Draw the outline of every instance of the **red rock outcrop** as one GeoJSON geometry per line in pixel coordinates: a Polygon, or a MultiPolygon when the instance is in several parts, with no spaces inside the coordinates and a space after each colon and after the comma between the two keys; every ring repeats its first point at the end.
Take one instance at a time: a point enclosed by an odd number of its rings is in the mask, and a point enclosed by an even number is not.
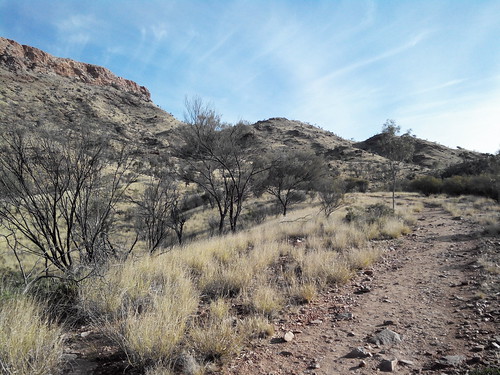
{"type": "Polygon", "coordinates": [[[75,61],[70,59],[55,57],[39,49],[30,46],[22,45],[12,40],[0,37],[0,66],[3,66],[10,71],[18,73],[29,72],[48,74],[54,74],[65,77],[72,78],[85,83],[102,86],[112,86],[130,92],[138,94],[147,101],[151,100],[149,91],[146,87],[141,86],[134,82],[117,76],[107,69],[100,66],[75,61]]]}

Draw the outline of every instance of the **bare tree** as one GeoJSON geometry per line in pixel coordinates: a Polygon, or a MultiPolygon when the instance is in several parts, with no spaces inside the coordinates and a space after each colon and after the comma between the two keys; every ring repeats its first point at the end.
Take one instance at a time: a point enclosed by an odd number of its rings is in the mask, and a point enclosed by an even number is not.
{"type": "Polygon", "coordinates": [[[238,220],[243,208],[243,204],[248,195],[250,185],[254,176],[262,171],[261,166],[253,160],[252,155],[248,155],[244,152],[240,142],[247,126],[241,123],[234,126],[222,123],[220,115],[198,98],[186,101],[185,126],[182,131],[183,146],[178,150],[178,155],[184,163],[181,173],[182,178],[187,182],[195,183],[204,190],[218,211],[219,217],[218,231],[222,234],[227,217],[229,221],[231,231],[236,231],[238,220]]]}
{"type": "Polygon", "coordinates": [[[137,228],[141,236],[145,239],[148,249],[152,253],[164,244],[171,231],[175,232],[180,245],[182,242],[184,226],[188,218],[182,196],[177,187],[177,183],[167,175],[161,175],[160,177],[151,179],[147,184],[141,199],[134,201],[137,205],[138,209],[137,222],[137,228]]]}
{"type": "Polygon", "coordinates": [[[383,127],[380,140],[381,154],[388,159],[388,164],[389,174],[392,185],[392,209],[395,210],[395,197],[396,181],[402,165],[402,163],[411,161],[415,149],[414,140],[410,130],[400,136],[399,134],[401,129],[394,120],[388,119],[383,125],[383,127]]]}
{"type": "Polygon", "coordinates": [[[258,188],[259,192],[265,191],[277,199],[278,204],[281,206],[283,216],[286,216],[289,205],[300,201],[302,196],[300,193],[307,192],[314,189],[320,178],[325,172],[325,161],[311,152],[303,152],[294,150],[288,151],[281,151],[270,153],[267,157],[269,168],[266,175],[261,180],[258,188]]]}
{"type": "Polygon", "coordinates": [[[322,210],[327,218],[336,210],[341,207],[344,199],[345,191],[345,183],[339,179],[326,178],[322,182],[318,184],[318,193],[322,209],[322,210]]]}
{"type": "Polygon", "coordinates": [[[113,228],[114,210],[129,182],[128,161],[124,153],[120,153],[112,163],[105,154],[106,146],[104,142],[94,143],[84,139],[68,140],[63,144],[41,137],[35,138],[16,133],[1,136],[0,163],[0,188],[2,195],[0,202],[0,224],[11,239],[11,249],[16,252],[30,253],[44,260],[45,264],[45,275],[49,277],[54,268],[62,272],[65,278],[77,279],[80,265],[93,265],[104,260],[115,251],[109,240],[109,236],[113,228]]]}

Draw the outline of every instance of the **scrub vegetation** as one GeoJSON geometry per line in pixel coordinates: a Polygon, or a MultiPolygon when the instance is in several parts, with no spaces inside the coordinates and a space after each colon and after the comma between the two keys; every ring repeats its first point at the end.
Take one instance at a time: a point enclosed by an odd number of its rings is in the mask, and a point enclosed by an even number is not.
{"type": "MultiPolygon", "coordinates": [[[[277,147],[267,152],[255,152],[247,124],[223,124],[220,115],[198,98],[186,101],[186,122],[172,151],[172,160],[163,164],[136,160],[134,150],[127,150],[117,141],[88,139],[76,134],[14,132],[2,134],[0,153],[0,246],[2,258],[0,300],[0,372],[4,374],[48,374],[64,366],[63,333],[83,321],[121,350],[132,368],[151,374],[208,372],[213,364],[223,365],[257,340],[274,335],[276,320],[285,312],[315,301],[321,294],[349,281],[384,256],[384,241],[409,234],[424,204],[439,205],[456,217],[471,216],[483,223],[488,233],[499,233],[498,188],[498,180],[483,174],[478,177],[415,177],[404,185],[427,196],[396,192],[400,170],[414,155],[411,135],[398,136],[399,128],[393,121],[385,125],[384,149],[403,147],[404,155],[389,156],[387,181],[390,193],[375,191],[363,177],[348,176],[315,152],[277,147]],[[457,195],[476,192],[484,198],[457,195]],[[445,191],[454,197],[432,196],[445,191]]],[[[499,272],[493,259],[485,258],[480,261],[489,272],[499,272]]]]}

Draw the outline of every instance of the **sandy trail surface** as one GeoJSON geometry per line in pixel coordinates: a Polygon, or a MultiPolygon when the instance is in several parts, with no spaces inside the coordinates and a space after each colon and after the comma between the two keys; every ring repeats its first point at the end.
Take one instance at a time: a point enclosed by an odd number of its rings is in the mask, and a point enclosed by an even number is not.
{"type": "Polygon", "coordinates": [[[369,374],[386,371],[401,374],[428,373],[447,374],[464,373],[473,368],[498,368],[500,364],[500,333],[499,274],[486,271],[479,260],[487,254],[500,258],[500,238],[483,236],[479,226],[466,219],[451,216],[440,207],[427,206],[420,214],[412,233],[399,240],[381,241],[375,245],[386,248],[384,259],[371,269],[365,270],[349,285],[330,290],[317,301],[279,319],[276,323],[278,330],[274,337],[244,352],[222,371],[227,374],[369,374]],[[288,330],[294,333],[294,339],[287,343],[281,338],[288,330]],[[382,339],[376,335],[382,331],[382,339]]]}

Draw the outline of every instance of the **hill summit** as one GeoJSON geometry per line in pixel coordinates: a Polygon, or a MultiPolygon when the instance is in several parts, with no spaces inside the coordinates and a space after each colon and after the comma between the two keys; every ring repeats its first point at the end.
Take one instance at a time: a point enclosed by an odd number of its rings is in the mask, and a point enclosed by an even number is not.
{"type": "Polygon", "coordinates": [[[115,75],[109,70],[100,66],[79,62],[66,58],[55,57],[37,48],[20,44],[12,40],[0,37],[0,63],[3,67],[12,72],[29,72],[45,74],[49,75],[52,74],[73,79],[76,81],[101,86],[112,86],[120,88],[125,91],[138,94],[144,99],[150,101],[151,97],[148,89],[130,80],[119,77],[115,75]]]}
{"type": "MultiPolygon", "coordinates": [[[[110,138],[135,147],[143,154],[170,155],[169,145],[178,143],[179,128],[184,124],[154,104],[148,89],[130,80],[119,77],[106,68],[65,58],[55,57],[37,48],[20,44],[15,41],[0,37],[0,126],[1,130],[24,129],[50,129],[57,134],[63,130],[83,133],[87,135],[110,138]]],[[[343,174],[375,180],[381,179],[381,167],[386,161],[377,148],[377,135],[365,141],[357,143],[307,123],[283,118],[270,118],[247,126],[245,145],[258,154],[266,151],[281,148],[311,151],[324,157],[331,167],[343,174]]],[[[443,168],[480,157],[480,154],[462,149],[455,150],[435,143],[415,138],[415,154],[411,164],[407,165],[407,172],[416,173],[443,168]]]]}

